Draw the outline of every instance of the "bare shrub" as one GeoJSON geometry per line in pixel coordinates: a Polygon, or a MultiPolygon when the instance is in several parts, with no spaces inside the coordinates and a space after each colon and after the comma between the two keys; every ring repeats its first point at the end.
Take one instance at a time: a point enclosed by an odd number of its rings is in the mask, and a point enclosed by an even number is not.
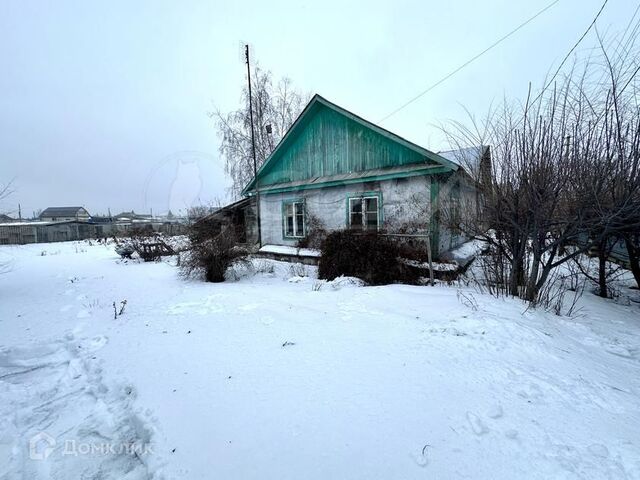
{"type": "Polygon", "coordinates": [[[475,312],[478,311],[479,306],[477,301],[474,296],[470,293],[466,293],[459,289],[457,292],[457,297],[460,302],[475,312]]]}
{"type": "Polygon", "coordinates": [[[270,261],[266,260],[255,260],[253,263],[254,272],[257,274],[274,274],[275,270],[274,264],[270,261]]]}
{"type": "Polygon", "coordinates": [[[291,276],[300,277],[307,277],[308,275],[308,270],[306,266],[306,265],[299,263],[295,263],[289,266],[289,272],[291,276]]]}
{"type": "Polygon", "coordinates": [[[219,231],[210,231],[208,236],[202,229],[191,230],[191,247],[181,254],[180,269],[182,275],[186,277],[201,276],[208,282],[223,282],[225,278],[225,273],[230,266],[237,262],[245,262],[248,254],[247,250],[236,245],[236,239],[234,229],[229,226],[222,226],[219,231]]]}
{"type": "Polygon", "coordinates": [[[481,293],[488,293],[493,296],[498,297],[503,296],[508,294],[507,284],[506,279],[508,278],[510,265],[508,260],[502,251],[494,246],[492,246],[484,254],[477,257],[473,264],[472,268],[467,271],[467,277],[470,283],[481,293]]]}
{"type": "Polygon", "coordinates": [[[346,230],[342,231],[335,231],[328,235],[322,247],[317,276],[321,279],[332,280],[341,276],[360,278],[371,285],[382,285],[398,282],[416,284],[420,276],[417,270],[404,265],[400,260],[400,250],[394,242],[377,232],[368,232],[364,233],[346,230]]]}
{"type": "Polygon", "coordinates": [[[124,312],[127,302],[126,298],[125,300],[121,301],[120,304],[120,308],[118,309],[115,300],[112,305],[114,313],[114,319],[116,319],[124,314],[124,312]]]}
{"type": "Polygon", "coordinates": [[[560,273],[559,270],[554,270],[549,279],[540,290],[535,300],[529,304],[532,307],[539,307],[558,315],[574,316],[578,313],[577,304],[584,291],[587,279],[580,275],[577,276],[573,273],[560,273]]]}
{"type": "Polygon", "coordinates": [[[328,232],[323,222],[315,215],[308,213],[306,219],[307,234],[297,242],[297,248],[303,248],[320,249],[324,240],[326,239],[328,232]]]}
{"type": "Polygon", "coordinates": [[[595,260],[586,255],[582,255],[574,258],[570,265],[579,272],[584,282],[589,281],[595,286],[594,293],[604,298],[614,298],[619,291],[616,288],[616,281],[625,273],[625,269],[618,265],[611,262],[607,261],[607,256],[603,256],[602,252],[598,252],[595,260]]]}

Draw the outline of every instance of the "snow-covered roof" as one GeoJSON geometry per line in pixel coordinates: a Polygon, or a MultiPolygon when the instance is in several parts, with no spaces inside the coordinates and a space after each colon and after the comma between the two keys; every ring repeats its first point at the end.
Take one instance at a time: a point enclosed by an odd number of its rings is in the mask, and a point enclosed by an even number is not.
{"type": "Polygon", "coordinates": [[[486,157],[489,152],[489,146],[482,145],[477,146],[438,152],[439,155],[463,168],[465,172],[472,176],[476,175],[479,171],[482,160],[486,157]]]}
{"type": "Polygon", "coordinates": [[[144,219],[149,219],[153,218],[151,214],[140,214],[136,213],[133,211],[129,212],[122,212],[118,214],[113,216],[113,218],[115,218],[119,220],[144,219]]]}
{"type": "Polygon", "coordinates": [[[40,215],[41,218],[56,217],[73,217],[83,212],[87,214],[89,213],[82,207],[47,207],[40,215]]]}
{"type": "Polygon", "coordinates": [[[0,227],[21,227],[28,226],[26,227],[35,226],[43,226],[56,224],[61,223],[71,223],[69,222],[62,222],[40,221],[14,221],[12,222],[0,223],[0,227]]]}

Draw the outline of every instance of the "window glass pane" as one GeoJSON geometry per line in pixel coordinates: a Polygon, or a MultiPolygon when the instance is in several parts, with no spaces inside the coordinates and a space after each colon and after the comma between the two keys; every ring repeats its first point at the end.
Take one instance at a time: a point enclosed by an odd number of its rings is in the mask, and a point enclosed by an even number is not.
{"type": "Polygon", "coordinates": [[[366,198],[365,201],[365,208],[366,212],[377,212],[378,208],[378,199],[376,198],[366,198]]]}
{"type": "Polygon", "coordinates": [[[374,230],[377,229],[378,225],[378,215],[377,211],[375,212],[370,212],[366,213],[366,228],[374,230]]]}
{"type": "Polygon", "coordinates": [[[296,219],[295,228],[295,236],[304,236],[304,212],[301,204],[296,204],[296,210],[295,221],[296,219]]]}
{"type": "Polygon", "coordinates": [[[286,219],[286,230],[285,234],[288,236],[293,236],[294,232],[293,231],[293,216],[287,216],[286,219]]]}
{"type": "Polygon", "coordinates": [[[294,209],[293,204],[288,203],[284,205],[285,227],[285,236],[293,236],[293,213],[294,209]]]}
{"type": "Polygon", "coordinates": [[[350,216],[350,225],[352,229],[362,229],[362,214],[360,213],[352,213],[350,216]]]}
{"type": "Polygon", "coordinates": [[[300,237],[304,236],[304,203],[301,202],[284,203],[284,212],[285,236],[292,237],[300,237]]]}
{"type": "Polygon", "coordinates": [[[354,199],[349,199],[349,210],[350,227],[353,229],[362,229],[362,199],[356,198],[354,199]]]}

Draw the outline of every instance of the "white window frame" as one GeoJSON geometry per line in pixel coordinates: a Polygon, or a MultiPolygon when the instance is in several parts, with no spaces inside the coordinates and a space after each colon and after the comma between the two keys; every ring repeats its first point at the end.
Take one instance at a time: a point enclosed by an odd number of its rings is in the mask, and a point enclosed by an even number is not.
{"type": "Polygon", "coordinates": [[[371,211],[367,211],[365,207],[367,199],[375,199],[377,207],[375,212],[376,214],[376,231],[380,229],[381,223],[381,199],[379,195],[365,195],[361,196],[352,196],[348,198],[348,224],[349,228],[353,228],[352,219],[352,202],[360,201],[362,206],[361,217],[361,223],[360,227],[362,231],[374,230],[369,228],[366,221],[367,213],[374,213],[371,211]]]}
{"type": "Polygon", "coordinates": [[[306,220],[304,200],[296,200],[283,201],[283,234],[284,238],[302,238],[305,236],[306,224],[306,220]],[[292,222],[293,230],[292,234],[288,234],[288,219],[290,216],[287,211],[290,205],[292,208],[292,222]],[[302,232],[298,231],[298,225],[296,218],[298,215],[302,215],[302,232]]]}

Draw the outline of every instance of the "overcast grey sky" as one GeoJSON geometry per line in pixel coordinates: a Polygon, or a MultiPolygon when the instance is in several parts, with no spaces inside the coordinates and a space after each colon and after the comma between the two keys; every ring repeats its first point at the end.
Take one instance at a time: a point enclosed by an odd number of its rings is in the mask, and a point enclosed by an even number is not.
{"type": "MultiPolygon", "coordinates": [[[[249,41],[261,66],[272,71],[275,77],[288,76],[302,90],[320,95],[374,122],[380,119],[536,13],[553,0],[429,1],[293,1],[239,2],[187,1],[180,2],[132,1],[93,2],[0,0],[0,183],[13,179],[15,192],[0,207],[13,212],[20,201],[24,216],[48,206],[82,205],[95,214],[128,210],[161,212],[186,208],[191,203],[225,197],[228,183],[218,151],[216,127],[206,114],[215,106],[225,110],[237,108],[246,72],[239,53],[240,41],[249,41]]],[[[450,119],[465,119],[464,106],[480,116],[501,97],[524,98],[529,80],[539,86],[550,69],[557,65],[584,31],[600,7],[603,0],[561,0],[540,17],[444,83],[381,125],[433,151],[446,148],[435,124],[450,119]]],[[[600,31],[623,31],[638,3],[634,0],[610,0],[597,24],[600,31]]],[[[579,47],[578,55],[595,45],[595,36],[591,33],[579,47]]]]}

